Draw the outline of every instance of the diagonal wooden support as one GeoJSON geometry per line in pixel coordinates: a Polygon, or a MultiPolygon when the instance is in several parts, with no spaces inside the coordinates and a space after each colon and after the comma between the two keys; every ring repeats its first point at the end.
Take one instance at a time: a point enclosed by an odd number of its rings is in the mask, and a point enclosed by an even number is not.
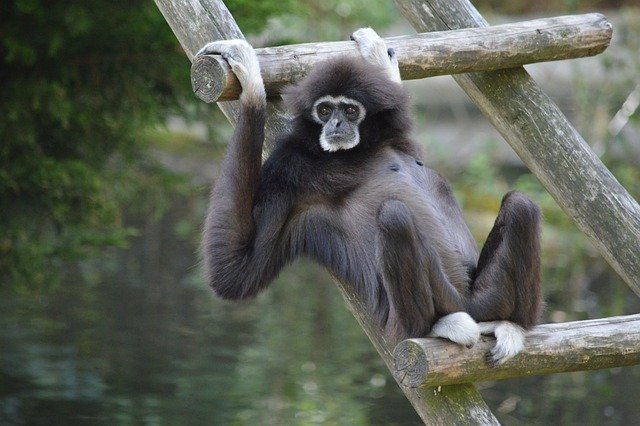
{"type": "MultiPolygon", "coordinates": [[[[640,207],[597,157],[555,104],[543,92],[522,67],[505,70],[458,75],[452,76],[542,183],[565,212],[590,239],[609,263],[640,297],[640,207]]],[[[468,0],[394,0],[401,12],[417,31],[439,31],[471,27],[484,27],[489,25],[468,0]]]]}
{"type": "MultiPolygon", "coordinates": [[[[386,38],[386,45],[396,51],[403,80],[418,79],[438,75],[502,69],[531,63],[590,56],[600,53],[609,45],[612,32],[611,25],[602,14],[590,14],[540,19],[491,27],[456,30],[386,38]]],[[[284,87],[301,79],[318,63],[337,55],[359,55],[355,41],[300,44],[256,49],[267,96],[272,97],[279,95],[284,87]]],[[[213,102],[237,99],[240,93],[240,85],[226,62],[218,54],[195,58],[192,68],[192,85],[197,96],[205,102],[213,102]]]]}
{"type": "Polygon", "coordinates": [[[404,340],[394,350],[395,364],[394,374],[399,382],[410,387],[444,385],[502,379],[517,377],[599,369],[640,364],[640,314],[633,315],[537,326],[528,334],[523,351],[500,366],[491,366],[486,363],[485,354],[495,345],[495,338],[483,336],[473,348],[468,349],[442,339],[430,338],[404,340]]]}

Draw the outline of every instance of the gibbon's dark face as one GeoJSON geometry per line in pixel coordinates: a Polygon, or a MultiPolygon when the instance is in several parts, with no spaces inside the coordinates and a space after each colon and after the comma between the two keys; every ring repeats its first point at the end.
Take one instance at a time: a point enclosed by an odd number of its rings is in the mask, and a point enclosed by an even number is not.
{"type": "Polygon", "coordinates": [[[343,96],[335,96],[327,95],[321,97],[315,101],[312,110],[312,116],[315,121],[322,126],[319,142],[322,149],[328,152],[334,152],[340,150],[347,150],[355,147],[360,141],[360,137],[358,126],[364,119],[366,114],[365,108],[359,101],[343,96]]]}
{"type": "Polygon", "coordinates": [[[288,109],[296,122],[300,124],[305,137],[301,139],[315,143],[312,149],[328,153],[342,152],[346,150],[364,148],[373,144],[380,138],[389,138],[407,134],[411,127],[411,120],[408,111],[408,95],[400,84],[391,81],[385,71],[380,68],[367,63],[360,58],[336,57],[318,65],[303,79],[295,85],[288,87],[283,95],[288,109]],[[312,127],[313,135],[309,133],[312,127]],[[319,130],[316,137],[316,128],[319,130]]]}

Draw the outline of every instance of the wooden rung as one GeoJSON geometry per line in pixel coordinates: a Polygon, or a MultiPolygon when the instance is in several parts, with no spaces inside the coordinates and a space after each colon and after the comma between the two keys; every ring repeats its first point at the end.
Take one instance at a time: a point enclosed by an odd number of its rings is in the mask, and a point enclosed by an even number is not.
{"type": "Polygon", "coordinates": [[[591,320],[541,325],[531,330],[527,336],[523,351],[500,366],[491,366],[485,361],[485,356],[495,343],[495,338],[483,336],[473,348],[469,349],[442,339],[432,338],[410,339],[403,341],[397,345],[394,351],[395,366],[394,374],[399,383],[408,387],[433,386],[476,382],[526,376],[617,367],[640,364],[640,314],[591,320]]]}
{"type": "MultiPolygon", "coordinates": [[[[609,45],[612,34],[612,26],[602,14],[592,13],[534,20],[482,28],[474,28],[386,38],[387,46],[396,50],[403,80],[418,79],[438,75],[453,74],[509,68],[531,63],[590,56],[600,53],[609,45]]],[[[358,55],[357,48],[354,41],[344,41],[291,45],[256,49],[268,97],[279,96],[284,86],[302,79],[315,64],[335,55],[358,55]]],[[[195,57],[191,71],[192,86],[197,96],[206,102],[214,102],[238,99],[241,87],[226,62],[218,55],[195,57]]]]}

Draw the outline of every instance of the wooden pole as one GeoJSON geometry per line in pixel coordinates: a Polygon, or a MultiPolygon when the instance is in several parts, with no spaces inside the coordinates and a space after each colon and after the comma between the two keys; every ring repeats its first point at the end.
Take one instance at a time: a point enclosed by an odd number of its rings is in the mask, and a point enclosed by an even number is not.
{"type": "MultiPolygon", "coordinates": [[[[491,27],[427,33],[407,36],[392,37],[385,39],[387,46],[396,50],[403,80],[418,79],[438,75],[464,73],[472,71],[486,71],[513,67],[531,63],[589,56],[597,54],[605,50],[611,40],[612,26],[602,14],[590,14],[540,19],[491,27]]],[[[303,78],[316,64],[336,55],[358,55],[356,44],[351,41],[300,44],[256,49],[268,97],[278,96],[284,87],[303,78]]],[[[196,58],[191,70],[193,90],[199,98],[206,102],[212,102],[238,99],[241,87],[228,65],[218,54],[196,58]]]]}
{"type": "Polygon", "coordinates": [[[399,382],[410,387],[442,385],[473,382],[574,371],[591,370],[640,364],[640,314],[635,315],[555,324],[540,325],[528,333],[523,351],[500,366],[490,366],[486,361],[485,356],[495,343],[495,339],[483,336],[473,348],[468,349],[442,339],[430,338],[404,340],[394,350],[395,366],[394,374],[399,382]]]}
{"type": "MultiPolygon", "coordinates": [[[[178,38],[190,59],[206,42],[218,39],[238,38],[243,37],[235,22],[222,1],[216,0],[155,0],[156,4],[178,38]]],[[[466,384],[434,388],[409,388],[405,386],[400,387],[424,422],[429,425],[450,424],[469,425],[473,424],[492,425],[499,424],[491,411],[473,385],[466,384]]],[[[338,287],[344,298],[345,302],[369,337],[390,370],[394,364],[391,343],[385,340],[382,331],[374,319],[368,316],[366,308],[350,286],[338,282],[338,287]]],[[[280,115],[273,109],[273,113],[268,116],[267,134],[278,133],[285,124],[280,115]]],[[[218,103],[232,123],[236,121],[238,110],[233,102],[218,103]]]]}
{"type": "MultiPolygon", "coordinates": [[[[565,212],[590,239],[609,263],[640,297],[640,207],[593,152],[555,104],[542,91],[522,67],[504,70],[463,74],[452,76],[542,183],[565,212]]],[[[487,27],[487,23],[468,0],[394,0],[406,19],[420,32],[432,30],[438,31],[471,27],[487,27]]]]}

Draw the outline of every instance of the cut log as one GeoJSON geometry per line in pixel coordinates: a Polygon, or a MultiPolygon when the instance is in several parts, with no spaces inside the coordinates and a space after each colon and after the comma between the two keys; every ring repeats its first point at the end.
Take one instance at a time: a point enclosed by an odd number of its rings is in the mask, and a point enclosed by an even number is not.
{"type": "MultiPolygon", "coordinates": [[[[154,0],[157,6],[176,36],[187,56],[192,61],[198,50],[208,42],[217,39],[243,39],[244,37],[231,14],[222,1],[218,0],[154,0]]],[[[288,125],[283,116],[271,102],[267,108],[267,120],[268,124],[265,129],[265,151],[271,149],[275,136],[284,132],[288,125]]],[[[229,121],[235,125],[240,109],[239,102],[235,101],[217,103],[219,107],[229,121]]]]}
{"type": "MultiPolygon", "coordinates": [[[[473,71],[486,71],[514,67],[530,63],[591,56],[606,50],[612,34],[612,26],[602,14],[593,13],[582,15],[556,17],[488,27],[456,30],[386,38],[387,46],[396,50],[402,78],[407,80],[447,74],[455,74],[473,71]]],[[[268,97],[278,96],[284,87],[303,78],[316,64],[336,55],[359,55],[355,41],[312,43],[256,49],[268,97]]],[[[197,96],[206,102],[213,102],[237,99],[241,90],[240,85],[225,60],[218,55],[207,55],[195,59],[191,71],[193,89],[197,96]]]]}
{"type": "Polygon", "coordinates": [[[485,356],[495,343],[495,338],[483,336],[474,347],[469,349],[443,339],[431,338],[411,339],[401,342],[394,350],[395,367],[394,375],[400,384],[413,388],[423,386],[445,385],[476,382],[526,376],[599,369],[640,364],[640,314],[634,315],[565,323],[540,325],[531,330],[527,336],[523,351],[500,366],[492,366],[487,363],[485,356]]]}

